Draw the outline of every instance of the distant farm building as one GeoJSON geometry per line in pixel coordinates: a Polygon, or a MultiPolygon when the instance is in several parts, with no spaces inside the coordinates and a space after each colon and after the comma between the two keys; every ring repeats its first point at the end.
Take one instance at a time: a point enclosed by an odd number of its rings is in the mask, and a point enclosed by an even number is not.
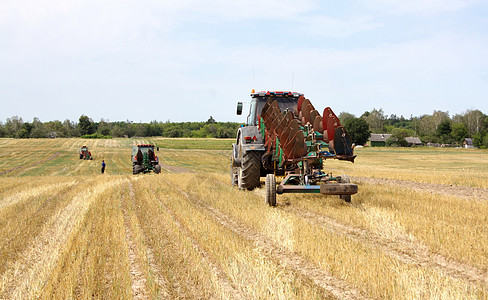
{"type": "Polygon", "coordinates": [[[380,134],[372,133],[370,136],[370,145],[373,147],[385,147],[386,145],[386,141],[390,136],[391,138],[391,134],[380,134]]]}
{"type": "Polygon", "coordinates": [[[419,137],[406,137],[405,140],[407,141],[409,146],[422,146],[423,144],[420,139],[419,137]]]}
{"type": "Polygon", "coordinates": [[[474,146],[472,138],[465,138],[463,142],[463,147],[466,148],[474,148],[474,146]]]}
{"type": "MultiPolygon", "coordinates": [[[[370,136],[370,145],[373,147],[385,147],[386,145],[386,141],[393,135],[389,134],[380,134],[372,133],[370,136]]],[[[407,137],[404,139],[408,142],[408,146],[422,146],[423,144],[420,139],[419,137],[407,137]]]]}

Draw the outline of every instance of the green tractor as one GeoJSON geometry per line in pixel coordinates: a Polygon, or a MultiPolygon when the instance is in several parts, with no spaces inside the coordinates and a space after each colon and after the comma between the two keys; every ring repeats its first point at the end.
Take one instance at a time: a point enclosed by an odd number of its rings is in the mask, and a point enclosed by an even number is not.
{"type": "Polygon", "coordinates": [[[94,159],[93,158],[90,151],[89,151],[87,146],[82,146],[79,151],[79,159],[90,160],[94,159]]]}
{"type": "MultiPolygon", "coordinates": [[[[161,167],[159,164],[159,158],[155,154],[154,150],[155,146],[150,144],[140,144],[133,147],[132,151],[131,160],[133,164],[133,174],[135,175],[141,173],[147,173],[152,171],[157,174],[161,173],[161,167]]],[[[159,147],[156,148],[159,150],[159,147]]]]}

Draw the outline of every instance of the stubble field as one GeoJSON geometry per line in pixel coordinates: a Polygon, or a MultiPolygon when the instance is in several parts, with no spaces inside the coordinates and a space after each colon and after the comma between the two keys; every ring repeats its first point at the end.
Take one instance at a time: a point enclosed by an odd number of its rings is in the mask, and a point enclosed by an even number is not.
{"type": "Polygon", "coordinates": [[[327,161],[324,170],[336,175],[347,174],[359,185],[359,193],[347,204],[335,196],[294,194],[278,196],[278,206],[273,208],[264,205],[264,188],[251,191],[239,191],[230,185],[230,152],[232,140],[155,138],[98,140],[68,139],[0,139],[0,299],[50,298],[197,299],[358,299],[369,298],[392,299],[488,299],[488,151],[471,149],[395,149],[365,148],[356,150],[356,163],[327,161]],[[159,146],[162,174],[133,175],[130,160],[131,147],[138,143],[153,143],[159,146]],[[88,146],[95,158],[91,161],[79,160],[77,151],[84,143],[88,146]],[[101,159],[107,163],[106,175],[100,174],[101,159]]]}

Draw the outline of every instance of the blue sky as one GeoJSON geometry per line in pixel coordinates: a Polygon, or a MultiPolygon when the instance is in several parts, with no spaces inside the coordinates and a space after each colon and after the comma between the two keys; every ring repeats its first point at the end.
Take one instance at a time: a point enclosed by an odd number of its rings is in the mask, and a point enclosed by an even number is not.
{"type": "Polygon", "coordinates": [[[344,110],[359,116],[365,111],[382,108],[386,115],[420,116],[438,110],[447,111],[452,115],[476,108],[488,114],[488,5],[487,1],[437,0],[394,1],[390,0],[324,1],[260,0],[235,1],[215,0],[141,1],[109,0],[0,0],[0,122],[16,114],[29,122],[36,116],[42,121],[70,119],[76,121],[82,113],[97,121],[102,118],[112,121],[206,121],[211,114],[217,121],[243,121],[244,117],[235,115],[236,101],[249,101],[250,90],[291,90],[304,93],[319,111],[329,105],[338,114],[344,110]]]}

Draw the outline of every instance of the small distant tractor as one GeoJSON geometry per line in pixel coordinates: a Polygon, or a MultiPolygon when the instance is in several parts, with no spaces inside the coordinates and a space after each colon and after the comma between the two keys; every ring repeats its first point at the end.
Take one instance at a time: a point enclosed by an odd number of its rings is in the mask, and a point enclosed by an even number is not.
{"type": "Polygon", "coordinates": [[[89,151],[87,146],[82,146],[79,151],[79,159],[90,160],[94,159],[93,158],[90,151],[89,151]]]}
{"type": "MultiPolygon", "coordinates": [[[[131,160],[133,164],[133,174],[135,175],[141,173],[147,173],[152,171],[158,175],[161,171],[161,167],[159,164],[159,158],[155,154],[154,150],[155,146],[150,144],[140,144],[133,147],[132,152],[131,160]]],[[[159,147],[156,148],[159,150],[159,147]]]]}
{"type": "MultiPolygon", "coordinates": [[[[337,117],[329,107],[324,109],[322,116],[302,94],[289,92],[252,92],[251,94],[250,112],[247,118],[246,126],[242,126],[238,129],[236,142],[233,146],[233,150],[231,158],[231,179],[233,186],[237,185],[242,190],[251,190],[260,186],[260,178],[265,176],[265,202],[271,206],[276,206],[276,194],[291,193],[319,193],[327,195],[338,195],[346,202],[351,202],[351,195],[357,193],[358,189],[357,185],[351,183],[347,175],[335,176],[322,170],[326,159],[336,159],[354,162],[353,148],[351,139],[337,117]],[[276,185],[276,176],[283,176],[280,185],[276,185]]],[[[237,115],[242,114],[242,102],[238,102],[237,115]]]]}

